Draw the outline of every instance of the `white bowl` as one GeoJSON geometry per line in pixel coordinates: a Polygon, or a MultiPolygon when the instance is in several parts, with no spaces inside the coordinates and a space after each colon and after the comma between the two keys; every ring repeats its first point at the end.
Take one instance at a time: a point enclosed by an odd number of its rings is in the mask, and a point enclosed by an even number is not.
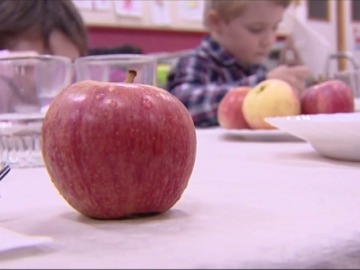
{"type": "Polygon", "coordinates": [[[310,143],[314,149],[324,156],[330,158],[349,161],[360,161],[360,112],[355,112],[353,113],[318,114],[312,115],[303,115],[283,117],[274,117],[266,118],[267,122],[281,130],[298,137],[310,143]]]}

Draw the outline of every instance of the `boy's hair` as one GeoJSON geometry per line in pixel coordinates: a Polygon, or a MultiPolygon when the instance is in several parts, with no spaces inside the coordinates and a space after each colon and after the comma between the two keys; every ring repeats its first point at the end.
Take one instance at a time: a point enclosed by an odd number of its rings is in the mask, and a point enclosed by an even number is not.
{"type": "MultiPolygon", "coordinates": [[[[205,0],[204,16],[203,22],[206,27],[207,25],[207,15],[210,10],[215,11],[220,17],[220,18],[226,22],[230,22],[241,14],[244,9],[246,4],[255,0],[205,0]]],[[[290,5],[293,0],[266,0],[282,6],[286,8],[290,5]]]]}
{"type": "Polygon", "coordinates": [[[29,30],[33,30],[40,35],[39,37],[43,39],[45,46],[48,47],[50,34],[55,30],[59,31],[69,38],[72,43],[77,47],[81,55],[87,55],[88,45],[87,31],[81,15],[77,8],[71,0],[20,0],[16,1],[12,0],[0,0],[0,49],[6,49],[13,39],[25,33],[29,30]]]}

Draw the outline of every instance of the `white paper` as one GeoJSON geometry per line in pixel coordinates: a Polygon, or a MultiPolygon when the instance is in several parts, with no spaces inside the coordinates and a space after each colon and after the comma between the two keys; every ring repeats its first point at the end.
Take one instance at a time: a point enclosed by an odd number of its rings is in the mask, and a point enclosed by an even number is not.
{"type": "Polygon", "coordinates": [[[183,20],[192,21],[201,21],[202,19],[203,12],[204,6],[204,0],[180,0],[182,1],[177,1],[179,10],[180,10],[180,15],[183,20]]]}
{"type": "Polygon", "coordinates": [[[169,1],[163,0],[153,0],[151,4],[152,4],[151,8],[152,14],[152,19],[155,24],[162,25],[168,25],[171,23],[170,14],[170,10],[169,1]]]}
{"type": "Polygon", "coordinates": [[[25,247],[34,246],[51,242],[52,239],[50,237],[42,236],[29,236],[21,234],[18,233],[4,228],[0,228],[0,252],[3,252],[9,250],[25,247]]]}
{"type": "Polygon", "coordinates": [[[143,1],[135,0],[117,0],[112,3],[114,3],[115,13],[119,15],[125,16],[140,17],[143,15],[143,1]]]}
{"type": "Polygon", "coordinates": [[[293,37],[295,46],[304,64],[308,66],[316,77],[325,73],[328,56],[333,52],[330,44],[321,34],[316,32],[312,29],[306,25],[306,23],[294,17],[293,24],[293,37]]]}

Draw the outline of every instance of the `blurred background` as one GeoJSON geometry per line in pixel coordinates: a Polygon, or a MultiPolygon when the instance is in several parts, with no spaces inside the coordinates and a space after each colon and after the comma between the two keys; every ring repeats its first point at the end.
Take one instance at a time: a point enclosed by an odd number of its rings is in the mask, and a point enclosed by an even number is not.
{"type": "MultiPolygon", "coordinates": [[[[88,29],[91,54],[118,52],[156,54],[159,60],[158,79],[158,85],[163,83],[169,65],[173,64],[177,57],[187,50],[197,46],[205,34],[201,19],[203,4],[203,0],[180,0],[176,1],[156,0],[73,0],[80,11],[86,23],[88,29]]],[[[340,71],[345,71],[354,68],[353,62],[349,61],[349,55],[357,60],[360,50],[360,1],[354,0],[295,0],[288,9],[278,31],[278,39],[266,64],[271,67],[285,62],[291,64],[300,60],[309,66],[317,76],[331,76],[340,71]],[[338,52],[350,52],[345,55],[337,56],[338,52]]]]}

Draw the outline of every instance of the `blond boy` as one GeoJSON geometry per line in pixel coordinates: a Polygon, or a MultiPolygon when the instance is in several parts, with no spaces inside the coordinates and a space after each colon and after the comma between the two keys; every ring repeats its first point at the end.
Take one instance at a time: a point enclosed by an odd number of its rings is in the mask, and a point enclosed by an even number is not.
{"type": "Polygon", "coordinates": [[[302,66],[291,67],[285,66],[280,66],[268,72],[263,64],[276,40],[276,31],[286,9],[290,4],[292,0],[265,0],[261,1],[247,0],[206,0],[203,21],[209,35],[205,37],[201,44],[190,53],[181,57],[171,71],[168,77],[167,89],[181,100],[188,109],[196,126],[211,126],[218,125],[216,114],[219,103],[226,93],[239,86],[253,86],[263,80],[273,78],[283,79],[292,85],[295,90],[300,91],[305,87],[305,80],[310,74],[309,68],[302,66]]]}

